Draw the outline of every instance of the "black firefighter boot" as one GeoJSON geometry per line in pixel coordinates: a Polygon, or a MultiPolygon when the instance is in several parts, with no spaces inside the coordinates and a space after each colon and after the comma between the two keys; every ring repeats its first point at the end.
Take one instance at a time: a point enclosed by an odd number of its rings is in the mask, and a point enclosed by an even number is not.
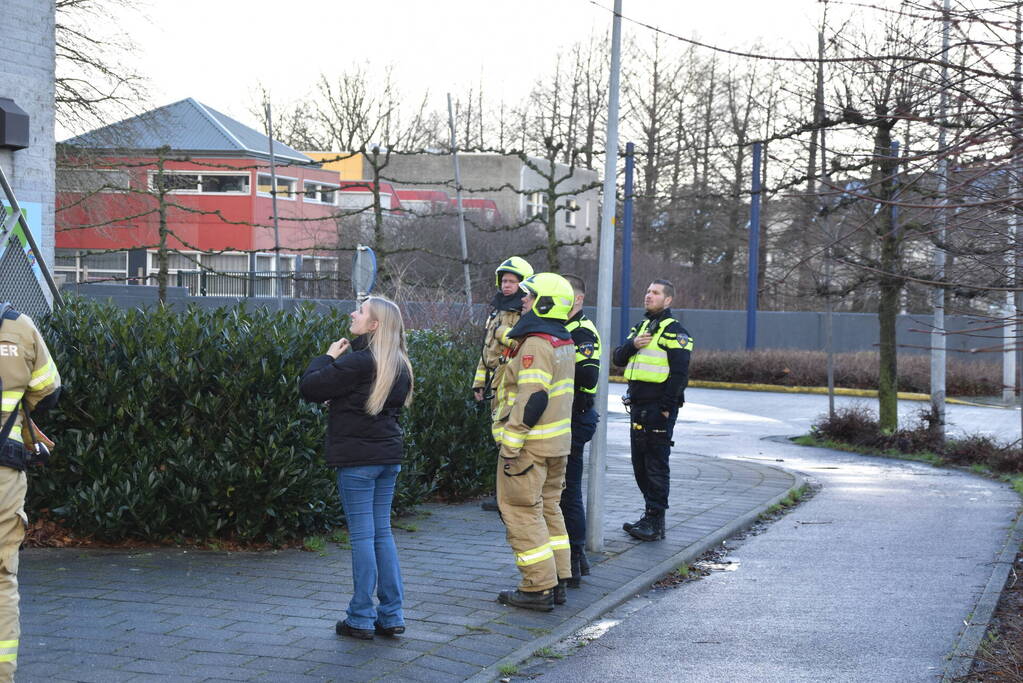
{"type": "Polygon", "coordinates": [[[554,610],[554,589],[548,589],[543,591],[527,592],[516,589],[514,590],[507,590],[499,592],[498,601],[503,604],[537,611],[548,612],[554,610]]]}
{"type": "Polygon", "coordinates": [[[570,579],[559,579],[558,584],[553,589],[553,601],[555,605],[564,605],[567,601],[567,586],[570,579]]]}
{"type": "Polygon", "coordinates": [[[647,541],[653,541],[665,538],[664,523],[664,510],[647,510],[645,517],[638,523],[627,530],[630,535],[640,540],[647,541]]]}

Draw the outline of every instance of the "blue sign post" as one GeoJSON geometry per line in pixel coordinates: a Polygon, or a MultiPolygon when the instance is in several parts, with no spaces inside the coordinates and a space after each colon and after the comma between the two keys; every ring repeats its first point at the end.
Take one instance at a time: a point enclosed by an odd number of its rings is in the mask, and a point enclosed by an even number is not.
{"type": "Polygon", "coordinates": [[[759,235],[760,231],[760,204],[761,182],[760,172],[761,164],[762,143],[757,142],[753,144],[751,210],[749,228],[748,282],[747,299],[746,350],[753,350],[756,346],[756,314],[758,302],[759,235]]]}

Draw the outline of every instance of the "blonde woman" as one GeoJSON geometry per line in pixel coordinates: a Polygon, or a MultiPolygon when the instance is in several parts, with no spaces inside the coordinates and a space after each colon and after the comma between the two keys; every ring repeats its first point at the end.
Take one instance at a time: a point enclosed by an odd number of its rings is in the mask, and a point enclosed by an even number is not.
{"type": "Polygon", "coordinates": [[[313,359],[300,380],[300,393],[309,402],[330,402],[325,452],[327,464],[336,468],[341,501],[345,511],[351,543],[354,588],[345,619],[336,624],[337,634],[367,640],[377,634],[393,636],[404,632],[403,589],[396,548],[390,526],[392,499],[403,453],[403,438],[399,420],[401,409],[411,401],[413,376],[407,353],[401,312],[391,300],[371,296],[351,314],[352,341],[342,338],[332,343],[326,353],[313,359]],[[380,605],[374,606],[374,592],[380,605]]]}

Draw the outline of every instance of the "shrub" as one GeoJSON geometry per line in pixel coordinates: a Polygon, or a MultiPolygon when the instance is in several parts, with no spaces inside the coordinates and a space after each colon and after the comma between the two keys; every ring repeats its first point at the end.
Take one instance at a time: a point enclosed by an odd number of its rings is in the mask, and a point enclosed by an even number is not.
{"type": "MultiPolygon", "coordinates": [[[[322,315],[307,307],[288,314],[246,307],[205,311],[193,307],[182,313],[163,308],[127,311],[70,297],[66,305],[40,323],[66,386],[59,407],[43,418],[45,428],[60,444],[48,467],[34,474],[27,504],[36,513],[45,508],[72,531],[110,542],[130,538],[152,541],[225,539],[276,544],[325,532],[341,520],[334,474],[321,459],[326,410],[300,400],[296,381],[311,357],[323,352],[330,341],[347,333],[347,316],[335,310],[322,315]]],[[[436,493],[456,498],[464,482],[493,480],[492,456],[484,469],[481,456],[488,435],[480,415],[464,405],[476,355],[471,349],[446,345],[452,335],[439,331],[409,335],[418,388],[413,406],[405,417],[408,456],[395,503],[400,511],[436,493]]]]}
{"type": "MultiPolygon", "coordinates": [[[[827,386],[827,356],[826,352],[785,349],[750,351],[718,351],[700,350],[698,346],[690,366],[690,378],[696,380],[748,383],[762,383],[789,386],[827,386]]],[[[946,389],[949,395],[965,396],[996,395],[1002,390],[1000,365],[996,362],[965,360],[950,356],[946,380],[946,389]]],[[[869,351],[835,354],[835,385],[841,387],[863,389],[876,389],[878,384],[878,353],[869,351]]],[[[899,390],[909,392],[928,393],[930,382],[929,357],[923,354],[902,354],[899,359],[899,390]]]]}

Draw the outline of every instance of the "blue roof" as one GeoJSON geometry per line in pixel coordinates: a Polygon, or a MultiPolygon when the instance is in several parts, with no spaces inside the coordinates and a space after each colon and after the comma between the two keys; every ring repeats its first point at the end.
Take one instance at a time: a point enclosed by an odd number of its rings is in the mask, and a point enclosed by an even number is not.
{"type": "MultiPolygon", "coordinates": [[[[269,157],[268,136],[191,98],[182,100],[65,140],[64,144],[94,149],[151,150],[166,146],[177,152],[242,156],[269,157]]],[[[278,141],[274,141],[274,155],[288,161],[311,162],[309,157],[278,141]]]]}

